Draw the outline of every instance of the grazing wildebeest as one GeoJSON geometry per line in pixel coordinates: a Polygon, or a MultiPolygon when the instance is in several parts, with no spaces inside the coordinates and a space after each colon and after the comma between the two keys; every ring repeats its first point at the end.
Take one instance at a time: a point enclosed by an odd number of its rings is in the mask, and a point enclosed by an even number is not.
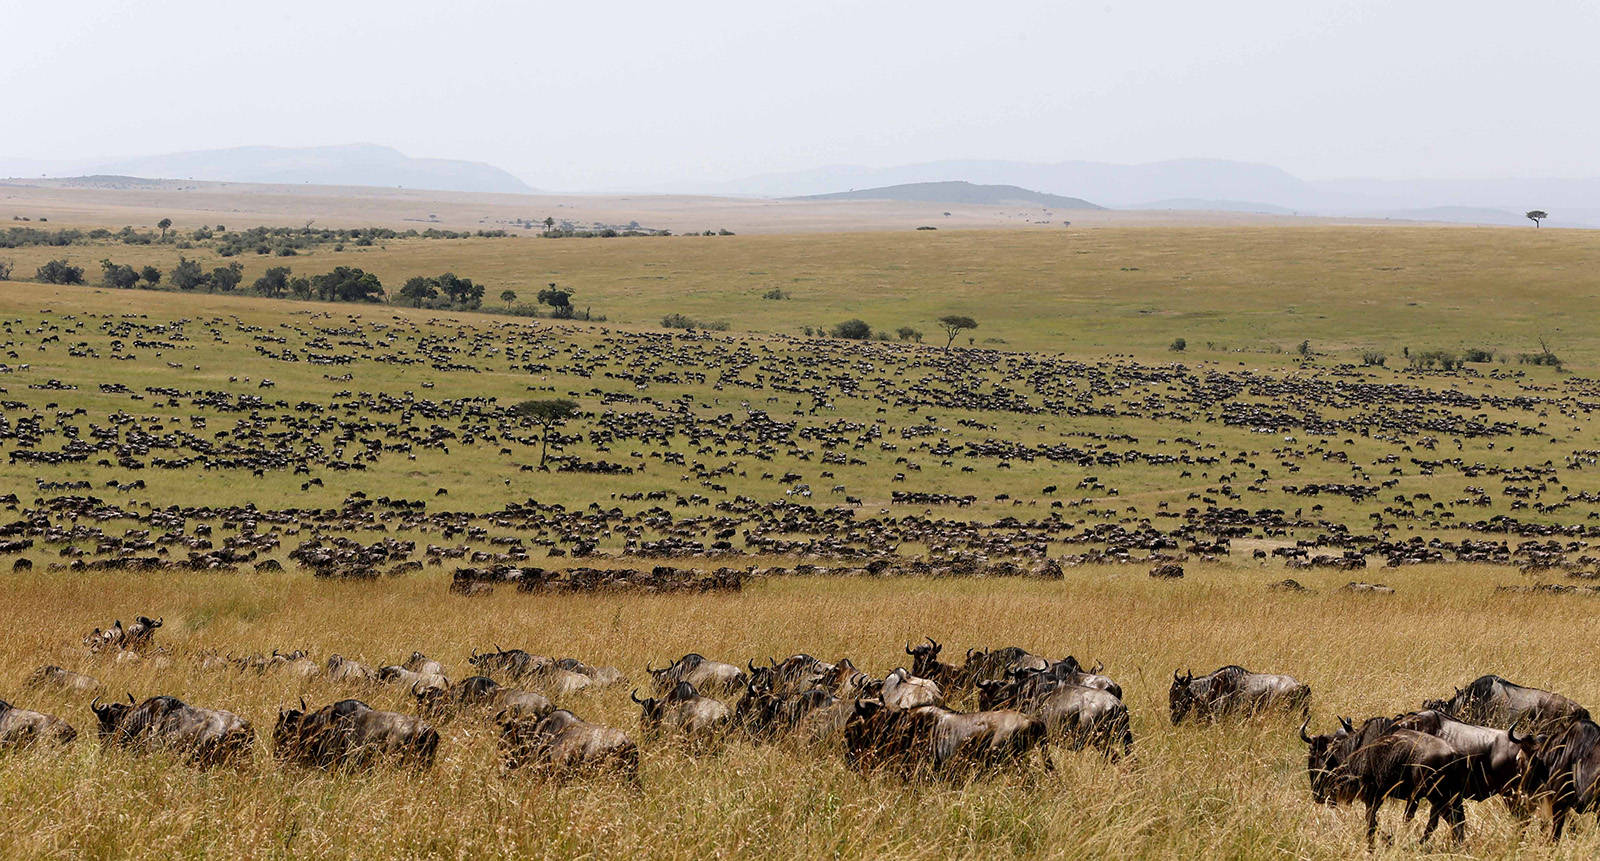
{"type": "Polygon", "coordinates": [[[448,679],[441,675],[424,674],[415,672],[398,665],[391,665],[378,668],[376,675],[377,680],[385,683],[414,689],[418,687],[436,687],[448,689],[450,683],[448,679]]]}
{"type": "Polygon", "coordinates": [[[140,615],[132,625],[125,630],[120,646],[129,651],[139,652],[149,647],[153,642],[155,630],[164,624],[164,618],[152,619],[146,616],[140,615]]]}
{"type": "Polygon", "coordinates": [[[905,653],[913,658],[911,673],[918,677],[928,679],[954,693],[971,683],[971,679],[964,679],[962,668],[937,660],[943,646],[930,637],[926,637],[927,643],[913,647],[906,643],[905,653]]]}
{"type": "Polygon", "coordinates": [[[528,766],[561,777],[585,771],[613,770],[637,784],[639,759],[637,748],[623,731],[583,721],[567,710],[560,709],[540,718],[516,708],[507,708],[498,714],[496,720],[501,728],[499,746],[505,770],[509,771],[528,766]]]}
{"type": "Polygon", "coordinates": [[[1254,673],[1236,665],[1229,665],[1197,679],[1191,672],[1181,675],[1175,670],[1169,693],[1169,701],[1172,724],[1177,725],[1191,712],[1200,720],[1231,714],[1252,715],[1271,710],[1300,711],[1303,717],[1309,714],[1311,689],[1288,675],[1254,673]]]}
{"type": "Polygon", "coordinates": [[[555,662],[550,657],[533,655],[521,649],[503,650],[496,644],[494,652],[483,652],[473,651],[469,659],[469,664],[477,668],[485,675],[492,675],[497,672],[513,680],[529,677],[542,673],[555,662]]]}
{"type": "Polygon", "coordinates": [[[20,708],[0,699],[0,749],[24,749],[40,741],[62,745],[68,744],[77,737],[77,730],[63,720],[52,715],[20,708]]]}
{"type": "Polygon", "coordinates": [[[443,667],[439,662],[429,659],[419,651],[414,651],[399,665],[406,669],[424,676],[444,676],[443,667]]]}
{"type": "Polygon", "coordinates": [[[1523,719],[1536,731],[1574,720],[1588,720],[1590,716],[1586,709],[1570,699],[1549,691],[1521,686],[1495,675],[1485,675],[1476,679],[1447,699],[1425,701],[1423,709],[1443,711],[1465,722],[1504,729],[1523,719]]]}
{"type": "Polygon", "coordinates": [[[137,704],[130,693],[128,704],[112,703],[101,705],[97,697],[90,705],[100,724],[100,735],[104,743],[134,749],[163,748],[184,754],[191,763],[203,766],[245,763],[254,747],[255,733],[250,722],[229,711],[190,706],[171,696],[155,696],[137,704]]]}
{"type": "Polygon", "coordinates": [[[377,679],[376,671],[356,661],[345,658],[338,654],[332,654],[328,659],[326,666],[326,674],[329,680],[335,682],[371,682],[377,679]]]}
{"type": "Polygon", "coordinates": [[[280,709],[273,735],[275,756],[284,761],[315,768],[362,768],[385,762],[428,769],[433,763],[439,742],[439,734],[420,718],[393,712],[375,710],[359,700],[345,699],[312,711],[301,701],[300,708],[280,709]]]}
{"type": "Polygon", "coordinates": [[[969,685],[982,681],[1004,678],[1010,672],[1033,669],[1043,670],[1051,665],[1049,660],[1030,653],[1020,647],[1012,646],[994,650],[968,649],[965,663],[961,669],[961,676],[969,685]]]}
{"type": "Polygon", "coordinates": [[[469,708],[480,707],[506,708],[514,705],[521,707],[528,713],[543,715],[553,710],[550,700],[540,693],[503,687],[487,676],[473,676],[451,685],[448,689],[436,687],[413,687],[412,694],[418,701],[418,713],[433,720],[445,719],[469,708]]]}
{"type": "Polygon", "coordinates": [[[1021,710],[1043,722],[1051,738],[1063,739],[1070,749],[1079,750],[1091,745],[1100,748],[1108,757],[1117,758],[1130,752],[1133,742],[1127,707],[1119,698],[1104,690],[1076,685],[1065,685],[1051,690],[1032,702],[1022,705],[1021,710]]]}
{"type": "Polygon", "coordinates": [[[624,674],[618,668],[610,666],[594,666],[573,658],[559,658],[554,663],[555,668],[579,674],[587,677],[592,685],[599,687],[604,687],[619,683],[625,679],[624,674]]]}
{"type": "Polygon", "coordinates": [[[641,707],[640,727],[648,737],[668,732],[682,737],[693,745],[702,746],[712,745],[721,740],[731,721],[731,714],[726,705],[710,697],[701,696],[690,682],[680,682],[662,698],[639,698],[636,691],[630,694],[630,699],[641,707]]]}
{"type": "Polygon", "coordinates": [[[710,660],[697,653],[689,653],[664,668],[656,669],[647,665],[647,670],[657,691],[665,693],[673,688],[681,681],[689,682],[698,691],[708,691],[718,693],[734,693],[745,687],[748,678],[745,671],[732,664],[710,660]]]}
{"type": "Polygon", "coordinates": [[[1334,734],[1308,737],[1302,724],[1300,737],[1309,744],[1308,771],[1314,799],[1319,803],[1338,804],[1359,800],[1366,805],[1366,839],[1369,850],[1374,844],[1379,809],[1387,797],[1405,802],[1405,820],[1412,819],[1421,800],[1430,803],[1430,816],[1421,839],[1425,842],[1442,818],[1450,824],[1456,842],[1465,838],[1465,819],[1463,803],[1469,780],[1467,758],[1443,739],[1413,730],[1393,728],[1393,719],[1379,718],[1368,721],[1359,732],[1341,719],[1341,729],[1334,734]]]}
{"type": "Polygon", "coordinates": [[[99,681],[89,676],[66,670],[60,666],[48,665],[39,668],[31,674],[25,684],[29,688],[53,687],[71,693],[93,693],[103,688],[99,681]]]}
{"type": "Polygon", "coordinates": [[[1569,814],[1580,814],[1600,807],[1600,726],[1585,718],[1554,725],[1544,733],[1527,736],[1517,736],[1518,725],[1513,725],[1507,733],[1513,744],[1518,746],[1523,762],[1520,791],[1529,806],[1546,808],[1551,816],[1550,835],[1552,840],[1560,840],[1569,814]]]}

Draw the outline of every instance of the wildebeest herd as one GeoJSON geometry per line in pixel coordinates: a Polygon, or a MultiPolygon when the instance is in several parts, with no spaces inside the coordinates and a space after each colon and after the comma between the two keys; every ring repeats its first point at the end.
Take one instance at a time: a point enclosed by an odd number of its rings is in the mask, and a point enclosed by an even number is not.
{"type": "MultiPolygon", "coordinates": [[[[452,681],[443,664],[415,651],[397,663],[373,667],[335,653],[318,662],[301,650],[237,656],[206,650],[193,656],[203,671],[322,678],[354,695],[322,705],[282,704],[270,727],[271,758],[282,766],[353,771],[383,766],[427,770],[442,744],[438,727],[456,720],[487,721],[496,728],[502,773],[529,771],[557,781],[610,773],[637,787],[643,785],[638,744],[670,745],[696,756],[714,756],[733,740],[837,752],[853,770],[886,772],[908,780],[969,780],[998,769],[1054,771],[1053,750],[1092,751],[1110,766],[1138,760],[1124,689],[1097,664],[1087,668],[1071,655],[1055,660],[1017,647],[967,650],[960,664],[943,661],[944,645],[930,638],[904,647],[907,663],[875,677],[845,657],[831,663],[804,653],[735,665],[689,652],[659,667],[646,665],[636,684],[621,669],[498,647],[469,654],[468,676],[452,681]],[[639,712],[637,734],[580,718],[585,695],[624,686],[639,712]],[[377,709],[362,700],[385,689],[404,691],[415,713],[377,709]]],[[[1311,736],[1312,690],[1292,677],[1229,665],[1206,674],[1174,670],[1168,694],[1170,720],[1223,732],[1241,720],[1300,719],[1298,738],[1306,744],[1311,799],[1318,804],[1365,804],[1367,844],[1374,842],[1379,810],[1387,798],[1401,801],[1408,822],[1424,802],[1430,806],[1423,842],[1442,821],[1457,841],[1465,837],[1465,802],[1499,799],[1521,822],[1547,810],[1552,838],[1559,840],[1570,815],[1600,809],[1600,730],[1584,707],[1563,696],[1487,674],[1410,712],[1355,722],[1342,716],[1330,732],[1311,736]]],[[[251,768],[262,739],[253,721],[227,710],[194,705],[169,695],[102,701],[102,685],[90,676],[47,665],[30,674],[27,685],[86,697],[102,744],[136,752],[160,750],[198,767],[251,768]]],[[[71,745],[80,733],[68,720],[0,701],[0,750],[71,745]]],[[[105,661],[106,642],[139,661],[170,667],[174,654],[153,642],[160,620],[141,615],[133,627],[118,622],[84,637],[90,655],[105,661]]]]}

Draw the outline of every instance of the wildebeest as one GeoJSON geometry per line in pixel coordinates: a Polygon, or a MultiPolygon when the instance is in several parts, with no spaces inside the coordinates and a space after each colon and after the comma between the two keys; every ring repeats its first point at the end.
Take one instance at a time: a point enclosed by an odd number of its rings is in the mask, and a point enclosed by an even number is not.
{"type": "MultiPolygon", "coordinates": [[[[942,645],[930,637],[924,637],[928,642],[913,647],[906,643],[905,653],[913,658],[911,673],[918,677],[928,679],[944,688],[948,688],[954,693],[964,686],[965,675],[962,668],[937,660],[942,650],[942,645]]],[[[965,679],[968,684],[970,679],[965,679]]]]}
{"type": "Polygon", "coordinates": [[[1020,647],[1013,646],[992,650],[969,649],[960,674],[967,684],[974,684],[979,681],[1003,678],[1009,673],[1022,670],[1045,669],[1051,665],[1049,660],[1030,653],[1020,647]]]}
{"type": "Polygon", "coordinates": [[[940,686],[930,679],[910,674],[903,668],[897,668],[886,676],[881,685],[879,698],[888,711],[904,711],[923,706],[942,706],[944,702],[944,695],[940,686]]]}
{"type": "Polygon", "coordinates": [[[560,778],[585,771],[612,770],[637,783],[639,760],[637,746],[620,730],[586,722],[569,711],[561,708],[541,718],[514,707],[502,710],[495,719],[501,728],[499,746],[505,770],[509,771],[528,766],[560,778]]]}
{"type": "Polygon", "coordinates": [[[1286,675],[1254,673],[1236,665],[1229,665],[1197,679],[1191,672],[1181,675],[1175,670],[1169,693],[1169,701],[1172,724],[1177,725],[1191,712],[1200,720],[1231,714],[1251,715],[1271,710],[1300,711],[1302,718],[1309,715],[1311,688],[1286,675]]]}
{"type": "Polygon", "coordinates": [[[1585,717],[1553,726],[1544,733],[1518,737],[1516,724],[1507,732],[1512,743],[1518,746],[1524,760],[1520,791],[1530,805],[1546,807],[1551,815],[1551,840],[1559,840],[1563,833],[1567,816],[1573,813],[1580,814],[1600,807],[1600,726],[1585,717]]]}
{"type": "Polygon", "coordinates": [[[445,675],[442,665],[437,661],[429,659],[419,651],[414,651],[399,665],[408,670],[426,676],[430,675],[439,676],[445,675]]]}
{"type": "Polygon", "coordinates": [[[398,665],[389,665],[379,668],[376,672],[376,679],[381,682],[405,687],[414,690],[418,687],[429,687],[448,688],[450,684],[449,680],[442,675],[424,674],[412,671],[398,665]]]}
{"type": "Polygon", "coordinates": [[[544,671],[554,663],[553,659],[543,656],[533,655],[521,649],[504,650],[497,645],[494,652],[480,652],[473,650],[468,663],[487,676],[498,672],[513,680],[530,677],[544,671]]]}
{"type": "Polygon", "coordinates": [[[164,624],[164,618],[152,619],[146,616],[141,615],[136,618],[136,622],[127,628],[119,645],[124,649],[136,652],[142,651],[150,646],[153,642],[155,630],[164,624]]]}
{"type": "Polygon", "coordinates": [[[1051,769],[1044,722],[1012,710],[959,713],[937,706],[920,706],[907,711],[890,710],[880,700],[865,698],[858,701],[844,729],[847,762],[858,768],[885,766],[901,771],[904,776],[956,776],[1025,760],[1034,749],[1041,753],[1046,770],[1051,769]]]}
{"type": "Polygon", "coordinates": [[[550,700],[542,694],[504,687],[486,676],[472,676],[455,683],[446,688],[414,686],[411,694],[418,700],[418,713],[433,720],[439,720],[465,709],[479,706],[499,709],[514,705],[522,707],[526,712],[542,716],[554,710],[550,700]]]}
{"type": "Polygon", "coordinates": [[[25,684],[30,688],[53,687],[70,693],[94,693],[102,688],[101,683],[92,677],[67,670],[57,665],[48,665],[39,668],[31,673],[25,684]]]}
{"type": "Polygon", "coordinates": [[[1504,729],[1526,718],[1526,725],[1537,730],[1573,720],[1588,720],[1590,716],[1586,709],[1570,699],[1549,691],[1521,686],[1495,675],[1485,675],[1476,679],[1447,699],[1425,701],[1422,708],[1446,712],[1465,722],[1504,729]]]}
{"type": "Polygon", "coordinates": [[[718,693],[734,693],[745,687],[748,677],[745,672],[735,665],[711,660],[697,653],[689,653],[661,669],[646,667],[658,692],[664,693],[671,690],[680,682],[689,682],[698,691],[706,691],[718,693]]]}
{"type": "Polygon", "coordinates": [[[101,706],[97,697],[90,705],[99,722],[100,735],[104,743],[134,749],[165,748],[185,755],[189,762],[202,766],[240,764],[249,758],[255,742],[255,731],[250,722],[229,711],[191,706],[171,696],[154,696],[138,704],[130,693],[127,704],[114,702],[101,706]]]}
{"type": "Polygon", "coordinates": [[[325,667],[327,678],[334,682],[368,682],[375,681],[377,677],[376,671],[367,666],[338,654],[332,654],[328,659],[325,667]]]}
{"type": "Polygon", "coordinates": [[[717,743],[731,722],[731,714],[726,705],[712,698],[700,695],[690,682],[680,682],[662,698],[639,698],[636,691],[630,694],[630,699],[641,707],[640,724],[645,734],[652,736],[667,732],[680,736],[695,746],[705,746],[717,743]]]}
{"type": "Polygon", "coordinates": [[[20,708],[0,699],[0,749],[23,749],[40,742],[64,745],[73,741],[77,736],[77,730],[65,721],[52,715],[20,708]]]}
{"type": "Polygon", "coordinates": [[[1430,803],[1430,816],[1421,839],[1425,842],[1442,818],[1449,823],[1457,842],[1465,837],[1465,818],[1463,803],[1469,781],[1467,758],[1443,739],[1410,729],[1394,729],[1392,719],[1378,718],[1356,730],[1341,719],[1341,729],[1334,734],[1308,737],[1302,725],[1300,737],[1308,743],[1308,771],[1314,799],[1319,803],[1349,803],[1359,800],[1366,805],[1366,838],[1369,849],[1373,847],[1379,810],[1386,797],[1404,801],[1406,821],[1411,820],[1421,800],[1430,803]]]}
{"type": "Polygon", "coordinates": [[[1511,740],[1509,731],[1460,721],[1445,713],[1435,710],[1424,710],[1394,718],[1394,728],[1414,730],[1441,738],[1458,751],[1467,761],[1468,771],[1466,798],[1480,801],[1496,796],[1501,797],[1513,814],[1521,818],[1527,814],[1520,797],[1521,759],[1518,746],[1511,740]]]}
{"type": "Polygon", "coordinates": [[[273,735],[275,755],[281,760],[315,768],[362,768],[385,762],[428,769],[433,763],[439,742],[439,734],[422,719],[399,713],[375,710],[359,700],[345,699],[311,712],[302,699],[300,708],[280,709],[273,735]]]}

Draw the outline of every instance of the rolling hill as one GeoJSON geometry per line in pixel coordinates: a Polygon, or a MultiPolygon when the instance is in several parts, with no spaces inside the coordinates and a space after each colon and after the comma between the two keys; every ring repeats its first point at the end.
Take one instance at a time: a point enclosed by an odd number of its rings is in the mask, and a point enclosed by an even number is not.
{"type": "Polygon", "coordinates": [[[988,205],[1022,204],[1073,210],[1101,210],[1106,208],[1079,198],[1039,192],[1012,185],[982,185],[964,181],[944,181],[912,183],[873,188],[803,196],[795,199],[806,200],[885,200],[949,204],[988,205]]]}

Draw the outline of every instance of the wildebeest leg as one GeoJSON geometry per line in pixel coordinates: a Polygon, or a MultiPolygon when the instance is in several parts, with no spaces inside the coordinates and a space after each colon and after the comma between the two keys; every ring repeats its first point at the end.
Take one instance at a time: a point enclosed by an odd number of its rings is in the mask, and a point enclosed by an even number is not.
{"type": "Polygon", "coordinates": [[[1559,802],[1552,806],[1551,842],[1559,842],[1563,833],[1565,821],[1567,813],[1567,806],[1559,802]]]}
{"type": "Polygon", "coordinates": [[[1362,799],[1366,805],[1366,839],[1368,851],[1372,851],[1375,847],[1375,836],[1377,827],[1379,810],[1383,800],[1381,795],[1375,798],[1368,794],[1362,799]]]}
{"type": "MultiPolygon", "coordinates": [[[[1430,815],[1420,839],[1419,843],[1426,843],[1437,825],[1443,813],[1448,809],[1449,805],[1439,800],[1430,800],[1430,815]]],[[[1408,810],[1415,810],[1415,802],[1411,800],[1408,804],[1408,810]]]]}
{"type": "Polygon", "coordinates": [[[1465,841],[1466,831],[1465,832],[1466,819],[1464,809],[1464,802],[1459,796],[1454,798],[1447,812],[1451,826],[1452,838],[1455,843],[1461,843],[1465,841]]]}

